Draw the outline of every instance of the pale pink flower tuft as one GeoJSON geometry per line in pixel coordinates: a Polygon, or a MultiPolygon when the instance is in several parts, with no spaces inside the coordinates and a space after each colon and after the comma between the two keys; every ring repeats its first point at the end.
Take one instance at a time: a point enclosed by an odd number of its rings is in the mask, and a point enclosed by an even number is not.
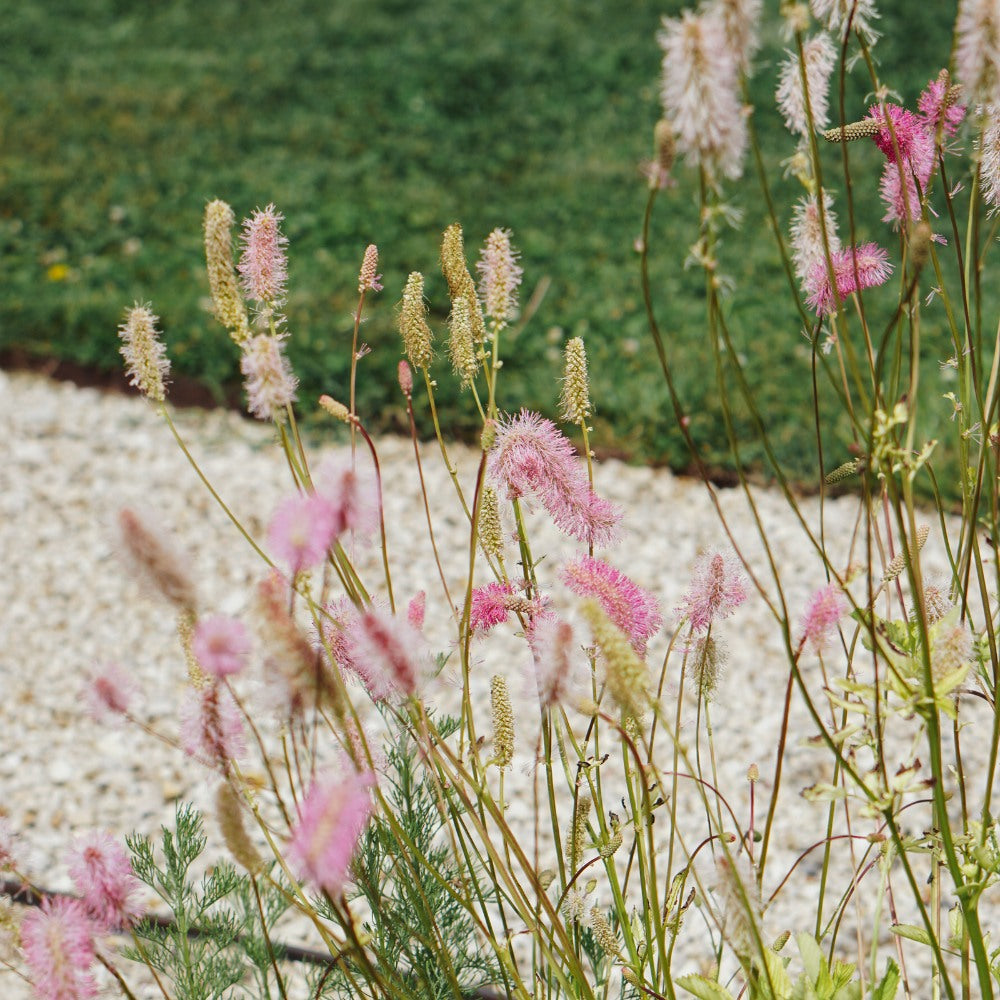
{"type": "MultiPolygon", "coordinates": [[[[854,248],[846,248],[831,255],[832,266],[839,296],[841,301],[854,292],[883,284],[893,270],[886,251],[873,243],[867,243],[854,248]]],[[[820,260],[813,265],[809,273],[806,284],[809,295],[807,301],[818,315],[830,314],[836,310],[836,302],[830,284],[826,261],[820,260]]]]}
{"type": "Polygon", "coordinates": [[[223,771],[228,769],[230,762],[243,756],[246,748],[244,729],[240,712],[230,693],[223,687],[216,683],[201,689],[189,689],[180,709],[180,735],[182,748],[191,756],[204,758],[210,764],[219,766],[223,771]]]}
{"type": "Polygon", "coordinates": [[[284,217],[270,204],[263,210],[257,210],[251,218],[244,220],[242,239],[243,251],[238,267],[247,297],[271,307],[279,305],[284,299],[287,270],[285,247],[288,241],[280,232],[280,224],[284,217]]]}
{"type": "Polygon", "coordinates": [[[493,230],[488,236],[477,265],[480,276],[480,292],[483,302],[483,311],[493,322],[495,327],[503,327],[517,316],[517,291],[523,272],[518,263],[518,254],[510,243],[511,231],[497,228],[493,230]]]}
{"type": "Polygon", "coordinates": [[[810,599],[803,618],[801,632],[800,645],[810,645],[816,653],[820,652],[831,639],[840,619],[849,610],[849,604],[838,584],[832,582],[816,590],[810,599]]]}
{"type": "Polygon", "coordinates": [[[407,613],[407,619],[411,626],[418,630],[422,630],[424,625],[426,605],[426,592],[423,589],[415,594],[408,604],[407,613]]]}
{"type": "Polygon", "coordinates": [[[130,704],[137,690],[135,682],[118,664],[108,663],[103,665],[89,676],[84,689],[84,700],[90,715],[97,722],[106,723],[127,715],[130,704]]]}
{"type": "Polygon", "coordinates": [[[986,122],[979,142],[980,164],[980,180],[983,200],[994,213],[1000,208],[1000,110],[992,106],[986,110],[986,122]]]}
{"type": "Polygon", "coordinates": [[[533,658],[538,696],[543,708],[560,703],[566,695],[571,665],[571,655],[574,648],[573,628],[566,622],[547,614],[533,619],[528,630],[528,639],[533,658]]]}
{"type": "Polygon", "coordinates": [[[824,24],[830,31],[843,37],[849,29],[863,36],[870,46],[879,38],[871,23],[879,17],[874,0],[811,0],[810,5],[815,17],[824,24]]]}
{"type": "Polygon", "coordinates": [[[606,545],[613,541],[621,514],[619,509],[593,492],[571,444],[552,422],[531,411],[523,410],[518,416],[505,418],[496,426],[496,439],[489,453],[488,474],[493,482],[504,487],[508,499],[534,495],[549,513],[560,530],[581,541],[598,546],[606,545]]]}
{"type": "Polygon", "coordinates": [[[283,351],[283,343],[276,337],[262,334],[252,338],[246,343],[240,362],[240,370],[244,376],[249,410],[252,415],[263,420],[281,419],[284,409],[296,400],[297,380],[283,351]]]}
{"type": "Polygon", "coordinates": [[[825,265],[825,253],[822,220],[825,221],[827,244],[831,253],[836,253],[841,247],[837,229],[837,221],[832,209],[833,200],[829,193],[823,190],[823,220],[821,218],[819,199],[814,194],[801,197],[795,206],[790,232],[793,262],[800,281],[806,283],[814,266],[818,263],[825,265]]]}
{"type": "Polygon", "coordinates": [[[339,634],[332,644],[335,658],[342,667],[353,671],[361,679],[373,700],[382,701],[394,694],[414,695],[428,667],[424,637],[410,622],[387,611],[371,606],[360,612],[352,608],[342,614],[339,634]]]}
{"type": "MultiPolygon", "coordinates": [[[[827,34],[821,33],[803,43],[801,65],[804,69],[806,84],[808,88],[808,107],[812,115],[812,125],[814,129],[824,129],[828,124],[828,102],[829,80],[837,58],[835,47],[827,34]]],[[[809,135],[809,120],[805,93],[803,89],[799,53],[790,51],[782,64],[776,96],[777,103],[788,129],[792,132],[804,136],[809,135]]]]}
{"type": "Polygon", "coordinates": [[[192,651],[200,666],[206,673],[218,679],[238,673],[245,668],[251,648],[249,635],[243,623],[237,619],[226,616],[217,615],[201,619],[196,625],[192,639],[192,651]]]}
{"type": "Polygon", "coordinates": [[[488,631],[508,619],[510,612],[507,599],[515,594],[515,589],[512,583],[496,581],[473,589],[472,594],[470,617],[470,627],[475,631],[488,631]]]}
{"type": "Polygon", "coordinates": [[[645,656],[647,642],[656,632],[662,623],[657,600],[652,594],[636,585],[629,577],[601,560],[582,555],[564,565],[560,575],[572,592],[579,596],[596,598],[606,615],[629,639],[639,657],[645,656]]]}
{"type": "Polygon", "coordinates": [[[142,916],[143,908],[135,897],[141,890],[141,884],[135,875],[125,849],[108,833],[96,832],[77,839],[70,851],[67,860],[69,873],[89,915],[94,919],[102,933],[131,926],[142,916]]]}
{"type": "Polygon", "coordinates": [[[707,7],[722,20],[728,46],[736,55],[740,71],[746,75],[749,71],[752,58],[759,47],[758,26],[761,14],[762,0],[713,0],[707,7]]]}
{"type": "Polygon", "coordinates": [[[268,544],[276,558],[289,568],[293,575],[317,566],[323,561],[338,532],[340,524],[337,512],[326,496],[316,493],[296,493],[284,499],[275,510],[268,529],[268,544]]]}
{"type": "Polygon", "coordinates": [[[664,18],[657,40],[663,51],[661,96],[666,118],[670,121],[675,134],[677,149],[684,153],[689,164],[704,167],[712,177],[721,174],[734,180],[741,175],[748,134],[739,89],[739,56],[727,42],[725,22],[716,11],[708,10],[696,15],[688,10],[678,19],[664,18]]]}
{"type": "Polygon", "coordinates": [[[955,27],[956,46],[955,51],[955,66],[957,79],[962,86],[967,99],[978,104],[987,105],[1000,103],[1000,4],[995,0],[960,0],[955,27]]]}
{"type": "Polygon", "coordinates": [[[315,780],[300,807],[298,821],[292,829],[287,854],[290,865],[304,880],[335,898],[341,894],[348,880],[351,861],[359,839],[374,809],[370,789],[374,782],[374,774],[352,772],[343,777],[325,776],[315,780]]]}
{"type": "Polygon", "coordinates": [[[687,619],[694,633],[707,632],[715,620],[728,618],[747,598],[747,582],[741,566],[732,554],[710,553],[699,558],[695,564],[690,585],[677,611],[687,619]]]}
{"type": "Polygon", "coordinates": [[[337,536],[348,531],[365,538],[376,533],[379,529],[381,505],[377,479],[370,465],[362,464],[360,456],[354,465],[349,458],[330,458],[322,463],[316,473],[314,480],[317,491],[330,505],[335,513],[337,536]]]}
{"type": "Polygon", "coordinates": [[[89,1000],[97,995],[97,988],[91,970],[95,957],[93,926],[81,901],[65,897],[46,897],[40,907],[25,914],[20,927],[21,942],[32,985],[39,1000],[89,1000]]]}

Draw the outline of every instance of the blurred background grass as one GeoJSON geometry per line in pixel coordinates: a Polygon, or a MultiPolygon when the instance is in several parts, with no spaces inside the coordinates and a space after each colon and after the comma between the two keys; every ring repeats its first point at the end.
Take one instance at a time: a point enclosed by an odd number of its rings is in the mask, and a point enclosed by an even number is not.
{"type": "MultiPolygon", "coordinates": [[[[118,368],[116,328],[125,305],[150,300],[161,319],[175,371],[201,380],[221,400],[238,386],[236,350],[210,315],[200,232],[203,205],[216,196],[231,202],[239,219],[272,200],[285,215],[290,244],[289,349],[306,402],[322,392],[345,398],[358,267],[366,243],[379,244],[385,291],[373,300],[362,338],[374,349],[360,368],[359,410],[373,430],[399,426],[395,309],[407,272],[424,271],[435,328],[442,332],[448,305],[437,262],[440,234],[451,221],[462,221],[470,260],[492,227],[511,227],[526,272],[522,301],[545,279],[552,283],[534,318],[506,350],[501,403],[555,414],[562,343],[572,335],[585,337],[593,373],[597,448],[685,469],[690,459],[675,428],[646,328],[634,248],[647,192],[637,166],[651,153],[651,131],[658,116],[659,18],[678,13],[681,4],[640,0],[613,6],[598,0],[430,0],[363,0],[258,2],[173,0],[159,4],[104,0],[9,0],[0,3],[5,39],[0,61],[0,244],[5,265],[0,305],[0,352],[62,359],[102,369],[118,368]]],[[[751,168],[727,193],[744,214],[741,230],[726,233],[722,267],[737,282],[728,317],[779,458],[803,482],[816,482],[809,356],[751,168]]],[[[674,342],[678,386],[709,464],[730,465],[705,330],[701,272],[681,267],[697,231],[694,179],[681,168],[679,187],[662,195],[653,222],[653,283],[663,326],[674,342]]],[[[955,4],[884,0],[882,10],[881,73],[908,103],[947,61],[955,4]]],[[[781,50],[772,8],[752,85],[754,120],[787,224],[795,183],[781,180],[780,163],[794,148],[772,105],[781,50]]],[[[896,237],[879,220],[877,150],[851,147],[860,236],[895,249],[896,237]]],[[[452,429],[474,430],[473,407],[458,392],[442,357],[437,371],[443,422],[452,429]]],[[[951,353],[939,304],[924,316],[929,366],[951,353]]],[[[862,63],[847,85],[847,119],[863,115],[867,88],[862,63]]],[[[825,427],[833,465],[845,457],[845,427],[825,427]]],[[[747,432],[744,460],[754,466],[762,454],[747,432]]],[[[838,176],[840,151],[828,148],[829,176],[838,176]]]]}

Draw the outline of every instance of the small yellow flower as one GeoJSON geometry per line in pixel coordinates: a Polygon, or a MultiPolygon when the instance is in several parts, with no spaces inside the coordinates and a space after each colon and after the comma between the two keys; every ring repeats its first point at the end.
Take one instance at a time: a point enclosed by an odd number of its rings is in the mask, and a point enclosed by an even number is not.
{"type": "Polygon", "coordinates": [[[68,278],[70,269],[65,263],[56,263],[51,265],[47,268],[46,275],[48,281],[56,283],[65,281],[68,278]]]}

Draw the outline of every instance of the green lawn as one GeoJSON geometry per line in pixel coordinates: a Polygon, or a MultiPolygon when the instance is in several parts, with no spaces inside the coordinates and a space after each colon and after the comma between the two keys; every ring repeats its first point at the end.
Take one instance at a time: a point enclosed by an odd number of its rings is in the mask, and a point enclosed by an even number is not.
{"type": "MultiPolygon", "coordinates": [[[[689,459],[674,428],[644,321],[634,246],[646,195],[637,164],[648,155],[658,108],[658,19],[680,5],[634,0],[617,8],[596,0],[495,0],[491,2],[361,0],[139,4],[106,0],[24,0],[3,5],[5,47],[0,59],[0,229],[5,287],[0,299],[0,346],[107,368],[118,365],[115,329],[125,305],[150,299],[160,317],[175,369],[219,388],[233,382],[236,352],[209,314],[199,232],[205,201],[224,197],[241,217],[273,200],[285,215],[291,255],[287,328],[304,399],[345,395],[351,322],[360,257],[368,241],[380,246],[386,291],[376,298],[362,336],[374,351],[362,362],[359,407],[371,428],[393,427],[399,419],[395,309],[407,272],[421,269],[438,330],[448,307],[437,259],[440,234],[451,221],[462,221],[470,253],[495,225],[512,228],[525,271],[525,300],[539,282],[551,282],[537,315],[507,350],[501,402],[555,413],[561,344],[572,335],[584,336],[593,368],[597,446],[684,468],[689,459]]],[[[808,354],[752,172],[730,195],[744,211],[743,227],[727,236],[722,259],[737,288],[729,306],[732,326],[779,455],[799,478],[814,479],[808,354]]],[[[681,267],[695,233],[694,184],[682,170],[680,186],[661,197],[654,222],[654,285],[664,325],[676,345],[678,384],[710,462],[724,466],[726,449],[704,327],[702,277],[681,267]]],[[[919,5],[883,2],[882,72],[909,102],[947,60],[954,3],[919,5]]],[[[780,46],[773,43],[757,57],[755,122],[786,218],[793,190],[778,164],[793,151],[772,104],[780,46]]],[[[855,149],[859,236],[896,248],[875,198],[879,154],[855,149]]],[[[473,408],[456,390],[443,357],[438,378],[445,423],[471,429],[473,408]]],[[[864,113],[863,65],[847,88],[848,118],[864,113]]],[[[928,309],[925,342],[944,336],[942,317],[928,309]]],[[[756,463],[761,452],[751,441],[745,458],[756,463]]],[[[840,152],[830,147],[830,169],[836,170],[840,152]]]]}

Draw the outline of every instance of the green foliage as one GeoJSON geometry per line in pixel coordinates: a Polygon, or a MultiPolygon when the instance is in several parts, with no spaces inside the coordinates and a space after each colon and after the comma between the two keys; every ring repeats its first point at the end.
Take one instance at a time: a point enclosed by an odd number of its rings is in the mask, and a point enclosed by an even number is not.
{"type": "MultiPolygon", "coordinates": [[[[241,217],[272,200],[286,215],[290,249],[289,349],[307,406],[321,392],[345,396],[357,271],[367,242],[381,246],[385,287],[362,334],[374,352],[361,363],[359,410],[372,429],[399,427],[401,409],[394,373],[399,351],[393,308],[409,270],[424,271],[436,331],[441,332],[448,307],[435,249],[443,228],[461,219],[470,254],[494,226],[510,226],[522,253],[528,285],[552,281],[537,314],[507,353],[500,400],[555,413],[559,347],[569,336],[585,337],[594,380],[595,447],[685,467],[690,460],[664,399],[645,325],[634,250],[645,191],[636,166],[650,152],[660,54],[654,39],[661,14],[677,14],[680,2],[605,3],[513,0],[481,5],[444,0],[419,5],[353,0],[319,7],[304,0],[278,5],[179,2],[140,7],[103,0],[28,0],[7,11],[0,91],[5,127],[0,209],[0,250],[7,265],[0,314],[0,350],[14,348],[113,370],[117,364],[115,328],[125,305],[153,298],[176,370],[221,390],[238,383],[236,350],[208,312],[199,227],[205,201],[222,196],[241,217]]],[[[720,261],[738,288],[727,309],[747,374],[781,460],[793,475],[816,481],[809,413],[809,359],[751,170],[728,194],[744,212],[742,227],[727,234],[720,261]]],[[[696,223],[692,199],[669,191],[653,225],[659,252],[652,277],[658,301],[667,303],[681,397],[709,466],[731,468],[716,381],[705,365],[704,290],[697,271],[681,269],[696,223]]],[[[883,72],[910,102],[946,59],[955,3],[916,5],[886,0],[881,8],[883,72]]],[[[750,96],[771,176],[794,147],[772,105],[781,47],[775,42],[758,55],[750,96]]],[[[446,427],[472,432],[472,409],[453,379],[441,377],[437,400],[446,427]]],[[[857,236],[888,238],[875,197],[878,158],[872,149],[870,178],[858,173],[854,193],[870,199],[857,236]]],[[[844,111],[848,121],[863,112],[867,90],[862,67],[846,82],[844,111]]],[[[746,413],[736,410],[744,464],[762,460],[746,413]]],[[[846,442],[846,425],[826,429],[832,448],[846,442]]],[[[925,334],[932,351],[943,338],[943,324],[925,334]]],[[[793,191],[787,180],[775,192],[782,204],[793,191]]],[[[823,153],[835,177],[839,152],[823,153]]]]}
{"type": "MultiPolygon", "coordinates": [[[[370,952],[376,957],[378,974],[393,986],[393,994],[418,1000],[441,1000],[469,994],[479,987],[499,982],[500,969],[492,954],[484,953],[470,912],[475,901],[465,902],[475,892],[488,901],[496,890],[485,887],[482,873],[474,866],[457,866],[448,841],[442,837],[444,824],[434,787],[419,772],[415,743],[401,732],[389,749],[382,787],[393,822],[378,814],[362,835],[352,868],[358,898],[365,902],[370,913],[363,926],[370,952]]],[[[350,973],[365,981],[364,972],[349,958],[347,973],[338,967],[332,976],[325,976],[324,996],[353,996],[350,973]]],[[[439,732],[446,738],[458,725],[458,720],[445,719],[438,723],[439,732]]]]}
{"type": "Polygon", "coordinates": [[[206,843],[200,815],[191,805],[183,805],[177,809],[175,832],[162,828],[162,867],[156,860],[152,843],[147,837],[133,836],[127,839],[135,875],[159,896],[171,911],[172,922],[165,925],[145,919],[135,928],[136,946],[126,951],[126,956],[144,962],[172,981],[177,1000],[208,1000],[229,995],[228,991],[244,978],[244,962],[232,949],[245,926],[229,908],[217,905],[238,889],[242,878],[231,865],[221,863],[197,883],[190,878],[190,869],[204,850],[206,843]]]}

